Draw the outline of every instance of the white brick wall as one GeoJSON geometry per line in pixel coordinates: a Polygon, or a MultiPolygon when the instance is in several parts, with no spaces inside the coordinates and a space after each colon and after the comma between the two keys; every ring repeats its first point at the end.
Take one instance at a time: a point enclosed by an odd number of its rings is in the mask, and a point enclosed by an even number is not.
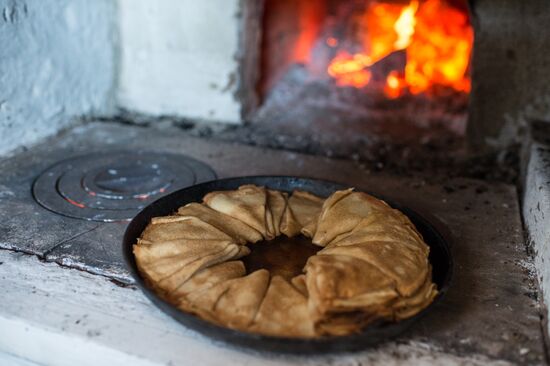
{"type": "Polygon", "coordinates": [[[120,106],[126,109],[152,115],[172,115],[233,123],[240,122],[240,105],[234,97],[238,82],[238,63],[236,59],[239,35],[239,0],[119,0],[119,27],[121,43],[120,75],[117,95],[120,106]]]}

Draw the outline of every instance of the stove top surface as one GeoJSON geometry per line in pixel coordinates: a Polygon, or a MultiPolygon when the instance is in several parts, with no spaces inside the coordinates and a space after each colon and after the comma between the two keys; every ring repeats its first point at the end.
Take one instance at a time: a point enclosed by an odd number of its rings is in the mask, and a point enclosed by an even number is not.
{"type": "MultiPolygon", "coordinates": [[[[159,192],[170,179],[162,175],[152,166],[157,156],[169,155],[166,165],[187,157],[201,161],[210,167],[220,178],[250,175],[293,175],[330,180],[370,191],[412,208],[425,216],[432,216],[445,225],[453,241],[452,248],[456,266],[452,285],[445,299],[406,336],[428,342],[445,351],[464,354],[477,353],[521,363],[540,360],[544,352],[539,319],[536,283],[525,248],[516,188],[510,185],[466,179],[444,179],[432,180],[391,176],[372,173],[357,163],[195,138],[175,130],[160,130],[101,122],[80,126],[0,162],[0,248],[36,255],[43,260],[105,276],[123,284],[131,284],[131,279],[123,263],[121,245],[127,221],[106,222],[88,220],[54,212],[38,203],[33,196],[33,183],[45,178],[49,192],[101,210],[115,198],[132,204],[137,195],[159,192]],[[89,159],[104,155],[107,162],[113,151],[137,151],[125,162],[94,165],[74,171],[66,168],[79,160],[66,160],[79,156],[89,159]],[[153,178],[145,183],[137,179],[123,190],[119,184],[122,178],[129,180],[142,177],[153,178]],[[81,201],[84,192],[93,191],[100,200],[81,201]],[[79,192],[74,192],[63,185],[74,179],[79,192]],[[134,160],[140,151],[148,152],[148,158],[134,160]],[[58,171],[64,171],[71,176],[64,178],[58,171]],[[54,173],[49,177],[40,176],[44,172],[54,173]],[[57,189],[52,188],[52,181],[57,181],[57,189]]],[[[190,184],[187,166],[178,171],[178,184],[190,184]]]]}

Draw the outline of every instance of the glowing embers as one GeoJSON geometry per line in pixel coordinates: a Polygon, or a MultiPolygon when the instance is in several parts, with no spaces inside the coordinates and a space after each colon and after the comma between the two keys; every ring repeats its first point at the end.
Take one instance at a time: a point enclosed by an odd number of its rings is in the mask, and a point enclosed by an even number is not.
{"type": "Polygon", "coordinates": [[[386,83],[384,88],[384,92],[387,97],[391,99],[395,99],[399,97],[403,94],[407,87],[406,83],[404,79],[397,71],[393,70],[388,75],[386,79],[386,83]]]}
{"type": "Polygon", "coordinates": [[[407,4],[386,3],[379,1],[368,1],[363,12],[353,17],[355,31],[353,35],[354,42],[326,42],[336,50],[336,55],[331,61],[327,69],[328,74],[335,79],[337,85],[363,88],[373,80],[372,68],[375,64],[384,62],[388,57],[397,52],[402,52],[406,55],[404,65],[395,68],[387,73],[383,79],[385,83],[382,88],[388,98],[396,98],[406,93],[414,94],[425,93],[430,94],[435,87],[445,87],[466,93],[470,92],[470,80],[468,70],[473,39],[473,33],[466,11],[455,7],[443,0],[430,0],[420,1],[414,0],[407,4]]]}
{"type": "Polygon", "coordinates": [[[360,54],[351,55],[344,51],[335,58],[329,66],[327,72],[328,70],[329,75],[335,78],[337,85],[342,86],[353,86],[359,88],[366,86],[370,81],[372,75],[368,67],[373,64],[372,60],[368,55],[360,54]]]}

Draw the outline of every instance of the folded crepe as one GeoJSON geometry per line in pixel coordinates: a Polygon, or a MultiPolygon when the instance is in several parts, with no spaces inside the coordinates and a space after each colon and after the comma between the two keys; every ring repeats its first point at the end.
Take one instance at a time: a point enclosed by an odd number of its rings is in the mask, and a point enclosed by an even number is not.
{"type": "Polygon", "coordinates": [[[353,230],[362,219],[367,218],[369,214],[377,211],[390,212],[391,208],[382,201],[362,192],[354,192],[352,187],[350,189],[334,192],[324,203],[317,223],[317,227],[312,240],[314,244],[325,246],[335,239],[347,234],[353,230]]]}
{"type": "Polygon", "coordinates": [[[269,271],[262,269],[254,272],[246,276],[225,281],[211,287],[206,290],[192,293],[179,303],[179,307],[184,310],[193,312],[212,321],[230,328],[245,330],[248,328],[254,319],[263,300],[269,283],[269,271]]]}
{"type": "Polygon", "coordinates": [[[381,212],[375,212],[359,222],[355,228],[345,235],[341,235],[332,240],[328,246],[342,246],[374,241],[381,242],[398,242],[409,247],[409,249],[419,252],[426,256],[429,254],[429,248],[424,242],[421,236],[412,225],[412,227],[402,220],[396,220],[381,212]]]}
{"type": "Polygon", "coordinates": [[[428,274],[429,264],[427,256],[422,255],[410,249],[406,246],[398,243],[378,242],[373,242],[375,241],[350,245],[340,246],[336,245],[327,247],[316,254],[325,255],[342,255],[351,256],[367,262],[395,281],[396,288],[401,296],[409,296],[417,290],[424,282],[428,274]]]}
{"type": "Polygon", "coordinates": [[[281,224],[287,205],[288,194],[286,192],[282,192],[275,190],[267,190],[267,203],[268,209],[270,213],[272,221],[270,228],[272,228],[272,233],[273,237],[281,236],[281,224]]]}
{"type": "Polygon", "coordinates": [[[263,239],[262,234],[255,229],[241,221],[230,216],[215,210],[205,205],[198,203],[190,203],[178,209],[177,214],[184,217],[195,217],[211,225],[229,236],[239,244],[254,243],[263,239]]]}
{"type": "Polygon", "coordinates": [[[141,239],[152,243],[168,241],[180,239],[215,240],[222,240],[233,241],[232,237],[228,235],[214,226],[196,217],[184,216],[167,216],[161,217],[153,218],[142,234],[141,239]]]}
{"type": "Polygon", "coordinates": [[[275,229],[273,223],[273,219],[271,210],[269,208],[267,191],[266,194],[266,200],[265,219],[266,233],[265,240],[271,240],[275,238],[275,229]]]}
{"type": "Polygon", "coordinates": [[[309,294],[309,308],[314,318],[314,326],[316,335],[341,336],[359,332],[371,322],[381,318],[390,318],[393,314],[391,306],[399,296],[396,290],[394,281],[372,266],[361,260],[353,257],[333,255],[318,255],[310,258],[306,266],[309,294]]]}
{"type": "Polygon", "coordinates": [[[292,337],[313,337],[315,334],[312,320],[308,311],[307,298],[286,280],[279,276],[274,276],[271,280],[270,285],[252,324],[249,329],[251,331],[270,335],[292,337]]]}
{"type": "Polygon", "coordinates": [[[203,199],[204,203],[211,208],[241,221],[261,233],[264,238],[270,238],[271,234],[266,223],[268,216],[271,216],[267,209],[267,194],[265,188],[252,185],[243,185],[236,190],[228,191],[219,191],[208,193],[203,199]]]}
{"type": "Polygon", "coordinates": [[[301,293],[305,296],[308,297],[308,293],[306,281],[306,276],[303,274],[301,274],[296,276],[291,279],[291,284],[301,293]]]}
{"type": "Polygon", "coordinates": [[[331,255],[318,254],[309,258],[305,267],[307,288],[309,295],[310,308],[315,314],[316,320],[321,319],[332,313],[356,312],[360,311],[367,314],[374,314],[382,307],[387,306],[399,296],[396,290],[396,283],[394,279],[388,276],[370,263],[352,256],[335,254],[331,255]]]}
{"type": "Polygon", "coordinates": [[[248,247],[238,245],[230,241],[185,239],[176,239],[176,240],[153,243],[141,240],[133,248],[139,270],[154,287],[165,293],[174,291],[198,271],[218,263],[239,258],[249,253],[248,247]]]}
{"type": "Polygon", "coordinates": [[[220,283],[236,278],[242,277],[246,275],[246,270],[242,261],[226,261],[201,270],[185,281],[171,292],[169,300],[173,303],[179,303],[187,296],[192,293],[198,293],[208,289],[220,283]]]}
{"type": "Polygon", "coordinates": [[[288,237],[292,237],[297,235],[301,232],[310,238],[315,230],[316,223],[324,201],[325,200],[312,194],[304,191],[295,190],[288,200],[288,203],[282,219],[280,231],[288,237]]]}
{"type": "Polygon", "coordinates": [[[408,297],[402,297],[392,304],[393,316],[395,320],[401,320],[413,316],[430,304],[438,293],[436,286],[431,279],[431,267],[430,265],[429,273],[424,283],[415,293],[408,297]]]}

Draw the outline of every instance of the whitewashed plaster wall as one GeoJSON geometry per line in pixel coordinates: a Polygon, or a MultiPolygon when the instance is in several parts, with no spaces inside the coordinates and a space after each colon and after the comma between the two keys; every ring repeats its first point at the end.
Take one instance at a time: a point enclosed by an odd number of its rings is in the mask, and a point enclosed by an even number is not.
{"type": "Polygon", "coordinates": [[[25,146],[54,133],[69,125],[75,117],[90,114],[107,114],[113,109],[115,72],[116,1],[109,0],[0,0],[0,155],[5,154],[20,146],[25,146]]]}
{"type": "Polygon", "coordinates": [[[524,191],[522,212],[525,226],[529,235],[529,240],[534,259],[534,263],[543,304],[545,305],[542,311],[544,315],[543,324],[547,335],[550,335],[550,218],[550,147],[548,143],[550,136],[550,128],[546,126],[544,130],[539,130],[532,132],[535,140],[524,147],[524,155],[528,157],[524,167],[524,191]]]}
{"type": "Polygon", "coordinates": [[[235,92],[238,85],[238,63],[236,58],[238,50],[239,34],[239,0],[118,0],[119,12],[119,25],[121,53],[119,82],[117,92],[119,106],[125,109],[152,115],[172,115],[225,122],[238,123],[241,119],[241,106],[235,98],[235,92]]]}

